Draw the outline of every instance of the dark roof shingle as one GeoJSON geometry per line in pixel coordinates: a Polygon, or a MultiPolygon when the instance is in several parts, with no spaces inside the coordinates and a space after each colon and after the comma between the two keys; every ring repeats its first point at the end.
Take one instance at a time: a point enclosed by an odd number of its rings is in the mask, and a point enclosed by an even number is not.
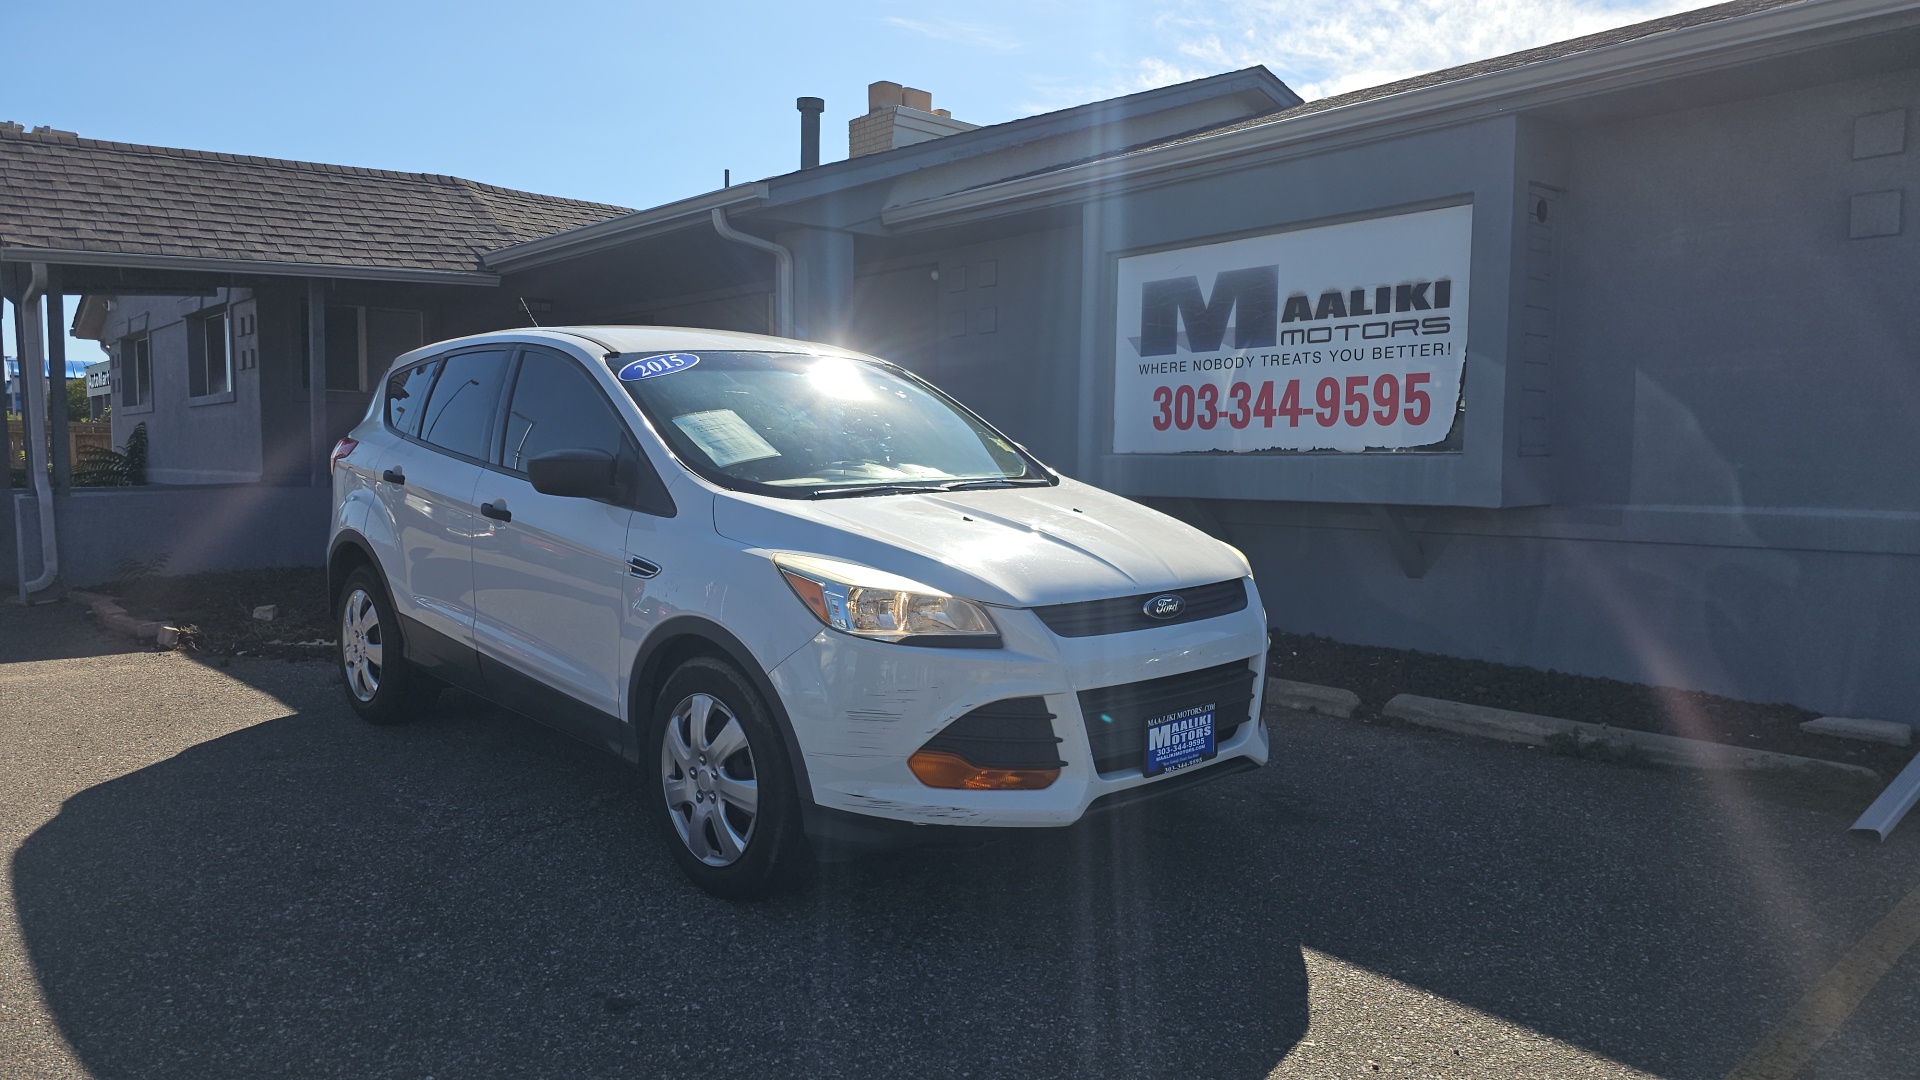
{"type": "Polygon", "coordinates": [[[83,139],[59,132],[25,132],[0,124],[0,243],[10,246],[100,252],[413,270],[478,271],[478,253],[628,213],[623,207],[538,195],[457,178],[83,139]]]}
{"type": "Polygon", "coordinates": [[[1428,72],[1395,81],[1313,100],[1270,114],[1165,141],[1165,145],[1275,123],[1336,108],[1588,52],[1655,35],[1802,3],[1810,0],[1737,0],[1677,13],[1673,15],[1614,28],[1529,49],[1428,72]]]}

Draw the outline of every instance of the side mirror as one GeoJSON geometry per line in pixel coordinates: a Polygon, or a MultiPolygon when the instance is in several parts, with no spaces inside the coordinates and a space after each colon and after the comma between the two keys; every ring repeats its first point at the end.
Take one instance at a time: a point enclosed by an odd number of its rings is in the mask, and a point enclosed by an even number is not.
{"type": "Polygon", "coordinates": [[[617,499],[620,493],[614,456],[603,450],[589,449],[563,449],[542,454],[527,461],[529,481],[537,492],[555,496],[609,501],[617,499]]]}

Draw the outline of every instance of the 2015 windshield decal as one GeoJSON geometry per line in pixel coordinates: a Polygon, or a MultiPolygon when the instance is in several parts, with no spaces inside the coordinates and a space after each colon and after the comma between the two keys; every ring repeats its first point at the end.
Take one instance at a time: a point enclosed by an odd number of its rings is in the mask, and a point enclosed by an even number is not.
{"type": "Polygon", "coordinates": [[[617,376],[620,381],[637,381],[684,370],[697,364],[700,358],[695,354],[671,353],[652,356],[634,360],[624,365],[619,371],[617,376]]]}

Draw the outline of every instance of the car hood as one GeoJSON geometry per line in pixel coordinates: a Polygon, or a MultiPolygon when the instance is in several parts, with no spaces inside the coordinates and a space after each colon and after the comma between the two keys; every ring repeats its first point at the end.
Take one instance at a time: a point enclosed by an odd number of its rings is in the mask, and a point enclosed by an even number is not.
{"type": "Polygon", "coordinates": [[[918,580],[952,594],[1003,605],[1025,607],[1117,596],[1238,578],[1249,572],[1238,552],[1193,527],[1144,506],[1081,483],[1065,480],[1058,486],[792,501],[726,492],[715,501],[715,528],[722,536],[759,549],[820,555],[866,565],[918,580]]]}

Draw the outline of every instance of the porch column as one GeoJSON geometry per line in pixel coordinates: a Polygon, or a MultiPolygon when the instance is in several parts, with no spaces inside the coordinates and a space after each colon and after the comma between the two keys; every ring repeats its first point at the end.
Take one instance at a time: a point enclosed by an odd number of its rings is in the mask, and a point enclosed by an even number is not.
{"type": "Polygon", "coordinates": [[[854,239],[851,233],[833,229],[803,228],[778,234],[777,240],[792,251],[794,263],[794,326],[791,337],[836,344],[844,344],[854,281],[854,239]]]}
{"type": "MultiPolygon", "coordinates": [[[[15,498],[11,488],[10,478],[4,483],[0,483],[0,492],[6,495],[0,506],[0,558],[4,558],[6,567],[14,565],[17,539],[13,534],[16,515],[15,498]]],[[[4,388],[4,373],[0,371],[0,463],[10,470],[14,452],[8,420],[10,413],[4,388]]],[[[7,305],[11,310],[16,342],[24,340],[24,324],[17,304],[7,297],[7,305]]]]}
{"type": "Polygon", "coordinates": [[[308,407],[310,434],[310,486],[326,487],[331,485],[329,458],[331,450],[327,432],[326,341],[325,329],[326,279],[312,278],[308,280],[307,299],[307,333],[309,394],[308,407]]]}
{"type": "Polygon", "coordinates": [[[48,351],[48,376],[50,380],[50,397],[48,405],[50,440],[50,456],[53,492],[59,496],[65,496],[72,486],[71,451],[67,405],[68,381],[66,375],[64,300],[61,289],[59,268],[50,268],[48,290],[45,298],[48,351]]]}

